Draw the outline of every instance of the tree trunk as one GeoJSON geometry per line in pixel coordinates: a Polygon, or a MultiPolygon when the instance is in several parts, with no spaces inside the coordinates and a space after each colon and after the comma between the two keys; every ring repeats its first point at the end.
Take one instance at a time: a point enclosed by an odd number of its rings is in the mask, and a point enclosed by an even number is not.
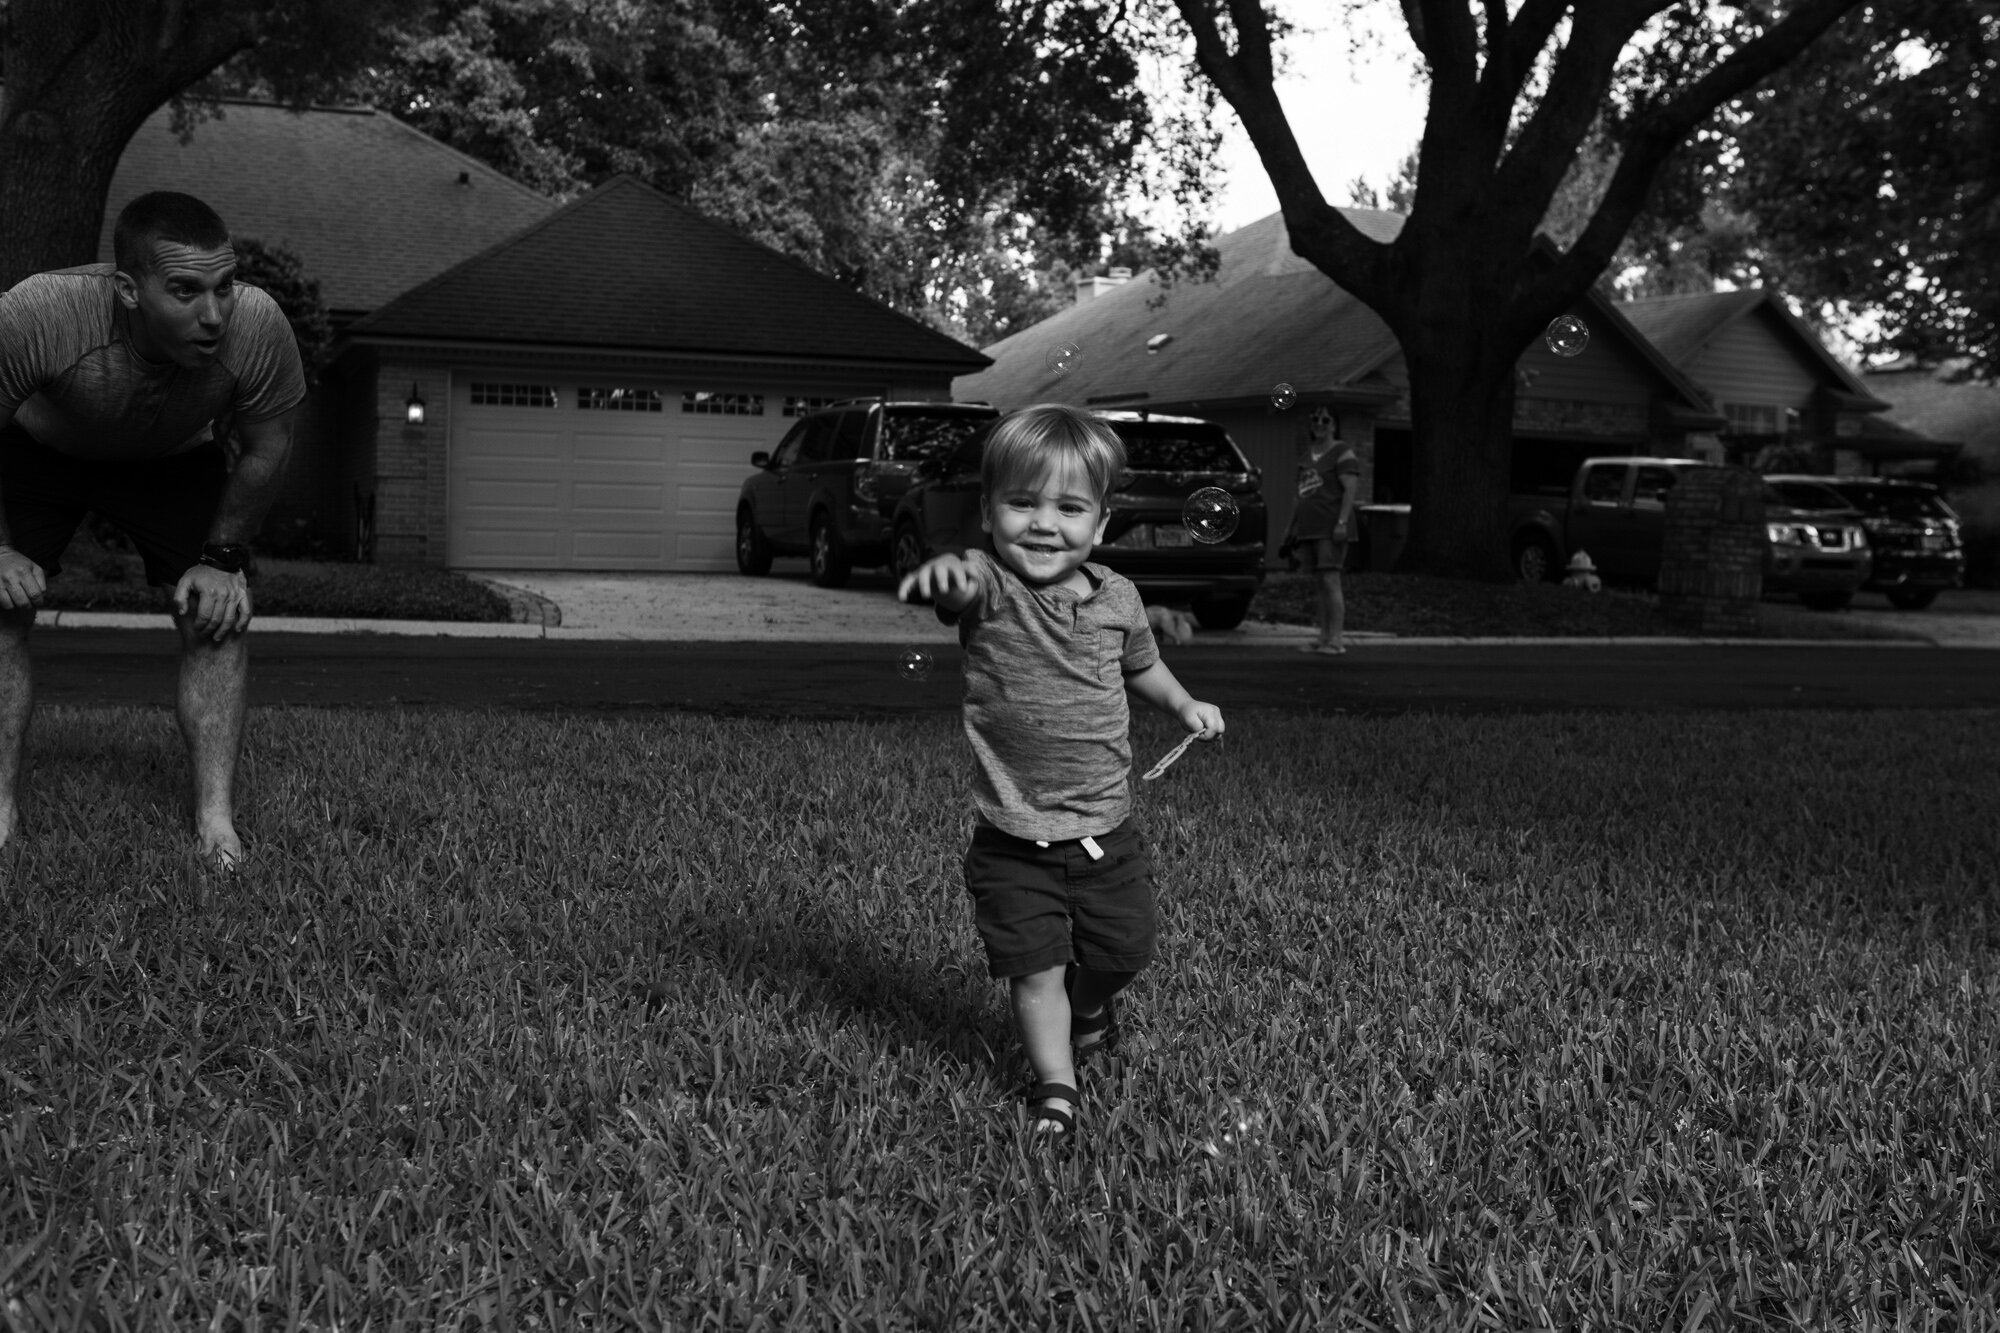
{"type": "Polygon", "coordinates": [[[0,291],[33,272],[95,262],[106,200],[120,155],[132,133],[109,106],[77,102],[26,108],[0,121],[0,266],[0,291]]]}
{"type": "Polygon", "coordinates": [[[1475,325],[1428,326],[1403,343],[1410,381],[1412,470],[1411,526],[1399,567],[1435,575],[1501,582],[1514,577],[1507,543],[1505,498],[1510,486],[1514,389],[1514,360],[1498,361],[1475,325]]]}
{"type": "MultiPolygon", "coordinates": [[[[111,181],[126,145],[151,113],[254,40],[253,28],[242,7],[211,0],[191,7],[185,0],[0,0],[7,21],[0,24],[0,64],[6,75],[0,90],[0,290],[34,272],[94,262],[111,181]]],[[[202,182],[190,181],[183,188],[199,196],[202,182]]]]}

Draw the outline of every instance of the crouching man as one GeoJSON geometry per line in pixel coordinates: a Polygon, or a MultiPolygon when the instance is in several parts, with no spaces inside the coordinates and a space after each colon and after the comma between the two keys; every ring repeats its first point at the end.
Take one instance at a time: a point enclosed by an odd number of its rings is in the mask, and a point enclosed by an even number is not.
{"type": "Polygon", "coordinates": [[[0,844],[16,831],[18,782],[33,699],[28,643],[35,612],[83,515],[94,511],[127,534],[143,557],[148,583],[164,590],[181,645],[177,712],[192,766],[195,831],[200,852],[229,868],[243,856],[233,821],[232,789],[245,716],[251,603],[245,575],[248,546],[276,494],[305,385],[296,343],[285,317],[267,293],[235,282],[236,261],[228,231],[213,209],[189,195],[161,191],[137,198],[121,212],[114,230],[114,262],[35,274],[0,295],[0,844]],[[242,449],[232,468],[210,427],[215,418],[231,418],[242,449]]]}

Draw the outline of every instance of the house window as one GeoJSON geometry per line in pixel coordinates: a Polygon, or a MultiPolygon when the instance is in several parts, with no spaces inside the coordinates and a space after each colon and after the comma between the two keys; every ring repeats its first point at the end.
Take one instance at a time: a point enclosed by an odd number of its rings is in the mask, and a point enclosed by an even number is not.
{"type": "Polygon", "coordinates": [[[764,415],[764,400],[761,394],[733,394],[702,391],[687,391],[682,396],[682,413],[758,416],[764,415]]]}
{"type": "Polygon", "coordinates": [[[816,396],[786,395],[783,411],[784,417],[798,417],[828,407],[838,400],[829,396],[816,396]]]}
{"type": "Polygon", "coordinates": [[[662,394],[657,390],[648,389],[595,387],[580,386],[577,391],[577,407],[581,410],[598,410],[640,412],[663,412],[662,394]]]}
{"type": "Polygon", "coordinates": [[[1737,436],[1777,436],[1783,432],[1786,413],[1779,406],[1764,404],[1724,403],[1724,411],[1728,420],[1728,433],[1737,436]]]}
{"type": "Polygon", "coordinates": [[[554,408],[558,405],[557,392],[553,386],[489,382],[473,382],[470,387],[472,405],[538,407],[554,408]]]}

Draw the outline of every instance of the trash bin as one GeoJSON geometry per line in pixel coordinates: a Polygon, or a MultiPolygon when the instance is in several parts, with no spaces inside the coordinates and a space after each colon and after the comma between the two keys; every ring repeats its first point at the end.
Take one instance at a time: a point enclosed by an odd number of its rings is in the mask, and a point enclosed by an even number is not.
{"type": "Polygon", "coordinates": [[[1392,504],[1371,504],[1359,506],[1363,563],[1357,567],[1372,572],[1389,572],[1399,560],[1408,537],[1411,509],[1408,503],[1392,504]]]}

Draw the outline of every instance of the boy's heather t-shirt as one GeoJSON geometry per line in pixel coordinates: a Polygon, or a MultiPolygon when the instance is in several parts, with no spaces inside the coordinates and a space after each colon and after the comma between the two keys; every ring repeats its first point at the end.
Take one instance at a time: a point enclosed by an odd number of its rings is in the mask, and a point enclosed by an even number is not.
{"type": "Polygon", "coordinates": [[[110,263],[27,276],[0,297],[0,403],[31,436],[56,452],[89,460],[141,461],[181,453],[211,439],[211,421],[228,413],[249,423],[281,415],[302,400],[306,391],[296,340],[276,302],[260,289],[238,283],[230,324],[213,357],[197,368],[149,362],[137,353],[127,335],[128,316],[117,299],[110,263]]]}
{"type": "Polygon", "coordinates": [[[1129,716],[1124,677],[1152,666],[1160,657],[1138,592],[1128,579],[1090,561],[1081,567],[1095,588],[1088,596],[1028,585],[987,551],[972,549],[964,557],[977,573],[979,594],[961,613],[938,610],[940,620],[957,624],[965,656],[964,724],[975,755],[974,804],[983,820],[1017,837],[1055,842],[1104,834],[1121,824],[1131,810],[1129,716]]]}

